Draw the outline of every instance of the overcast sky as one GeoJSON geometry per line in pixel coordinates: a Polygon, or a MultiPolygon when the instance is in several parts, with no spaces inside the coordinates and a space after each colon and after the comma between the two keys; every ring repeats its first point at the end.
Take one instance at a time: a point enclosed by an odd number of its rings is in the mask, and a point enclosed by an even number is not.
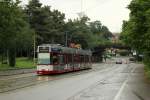
{"type": "MultiPolygon", "coordinates": [[[[99,20],[113,32],[119,32],[121,31],[122,21],[124,20],[128,20],[129,18],[129,11],[126,7],[128,6],[131,1],[132,0],[39,0],[45,5],[49,5],[53,8],[51,9],[57,9],[62,12],[65,13],[66,17],[66,19],[71,18],[77,18],[79,12],[84,11],[84,13],[92,20],[90,21],[99,20]]],[[[27,0],[22,0],[24,5],[25,4],[29,1],[27,0]]]]}

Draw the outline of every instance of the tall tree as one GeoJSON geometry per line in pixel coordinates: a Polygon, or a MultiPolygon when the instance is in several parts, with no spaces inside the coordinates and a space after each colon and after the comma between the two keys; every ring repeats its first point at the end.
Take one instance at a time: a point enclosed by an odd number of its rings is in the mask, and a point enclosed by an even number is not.
{"type": "Polygon", "coordinates": [[[93,34],[95,34],[99,35],[100,38],[101,36],[106,39],[108,39],[112,37],[113,35],[112,34],[106,26],[102,25],[100,21],[93,21],[95,22],[90,22],[90,26],[89,26],[93,34]]]}
{"type": "Polygon", "coordinates": [[[85,48],[91,48],[96,46],[100,44],[105,44],[109,42],[110,44],[109,38],[112,37],[112,34],[107,27],[102,25],[100,21],[88,22],[90,21],[88,17],[85,16],[80,19],[69,20],[66,24],[65,30],[69,31],[68,32],[68,39],[72,41],[70,42],[76,42],[82,45],[84,49],[85,48]]]}
{"type": "Polygon", "coordinates": [[[30,26],[33,30],[34,29],[36,36],[36,37],[39,43],[40,42],[41,42],[43,38],[38,34],[42,33],[40,32],[41,24],[41,18],[42,14],[41,16],[42,8],[41,9],[42,4],[38,1],[40,0],[30,0],[29,3],[25,9],[26,14],[29,15],[27,17],[29,24],[30,22],[30,26]]]}
{"type": "Polygon", "coordinates": [[[93,34],[101,34],[102,30],[102,25],[100,21],[93,21],[95,22],[90,22],[90,27],[93,34]]]}
{"type": "Polygon", "coordinates": [[[61,34],[62,36],[63,34],[62,30],[63,28],[65,16],[64,14],[57,10],[53,10],[53,12],[50,8],[50,6],[46,6],[42,7],[42,4],[38,1],[40,0],[31,0],[27,6],[26,8],[26,12],[28,16],[29,22],[31,26],[31,28],[35,30],[36,37],[37,41],[37,44],[47,43],[51,43],[58,42],[57,40],[60,40],[61,34]],[[59,36],[60,34],[60,37],[57,37],[59,36]]]}
{"type": "Polygon", "coordinates": [[[145,55],[149,56],[150,59],[150,56],[150,26],[150,0],[132,0],[132,1],[128,7],[129,8],[131,12],[130,13],[130,17],[129,21],[124,21],[123,28],[122,36],[124,41],[125,41],[125,43],[130,45],[133,49],[137,50],[137,52],[141,53],[145,53],[145,55]]]}
{"type": "Polygon", "coordinates": [[[7,52],[8,56],[9,64],[11,66],[15,66],[15,61],[16,51],[18,36],[21,36],[24,31],[29,30],[30,30],[27,26],[27,24],[25,20],[24,19],[24,14],[22,9],[18,6],[20,2],[19,0],[15,0],[17,1],[15,2],[12,0],[2,0],[0,3],[0,20],[1,18],[0,23],[0,39],[1,47],[3,50],[3,52],[7,52]]]}
{"type": "Polygon", "coordinates": [[[67,30],[68,34],[68,36],[69,42],[73,42],[78,44],[78,43],[82,45],[83,48],[88,48],[91,46],[89,45],[91,41],[91,32],[87,24],[87,23],[89,20],[89,18],[85,16],[85,17],[80,18],[82,19],[77,19],[71,20],[71,19],[67,22],[65,26],[65,30],[67,30]]]}

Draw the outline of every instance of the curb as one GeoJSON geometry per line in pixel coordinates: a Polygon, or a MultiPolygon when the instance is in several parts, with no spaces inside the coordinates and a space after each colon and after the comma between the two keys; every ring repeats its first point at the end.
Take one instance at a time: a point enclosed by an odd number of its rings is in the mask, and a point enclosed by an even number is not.
{"type": "Polygon", "coordinates": [[[0,76],[7,76],[21,74],[31,73],[35,72],[36,69],[15,69],[13,70],[8,70],[0,71],[0,76]]]}

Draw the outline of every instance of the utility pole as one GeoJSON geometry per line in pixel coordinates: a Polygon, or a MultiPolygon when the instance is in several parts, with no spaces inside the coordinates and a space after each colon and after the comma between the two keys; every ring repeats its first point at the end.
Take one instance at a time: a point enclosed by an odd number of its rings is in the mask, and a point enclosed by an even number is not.
{"type": "Polygon", "coordinates": [[[81,13],[83,13],[83,0],[81,0],[81,13]]]}
{"type": "Polygon", "coordinates": [[[85,14],[83,10],[83,5],[84,1],[82,0],[81,1],[81,11],[78,13],[77,13],[80,19],[85,16],[85,14]]]}

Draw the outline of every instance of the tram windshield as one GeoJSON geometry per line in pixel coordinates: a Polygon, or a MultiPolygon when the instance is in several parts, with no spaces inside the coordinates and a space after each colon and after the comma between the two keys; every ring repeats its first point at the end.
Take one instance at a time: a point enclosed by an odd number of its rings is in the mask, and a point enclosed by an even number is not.
{"type": "Polygon", "coordinates": [[[38,64],[50,64],[50,54],[48,53],[39,53],[38,56],[38,64]]]}

